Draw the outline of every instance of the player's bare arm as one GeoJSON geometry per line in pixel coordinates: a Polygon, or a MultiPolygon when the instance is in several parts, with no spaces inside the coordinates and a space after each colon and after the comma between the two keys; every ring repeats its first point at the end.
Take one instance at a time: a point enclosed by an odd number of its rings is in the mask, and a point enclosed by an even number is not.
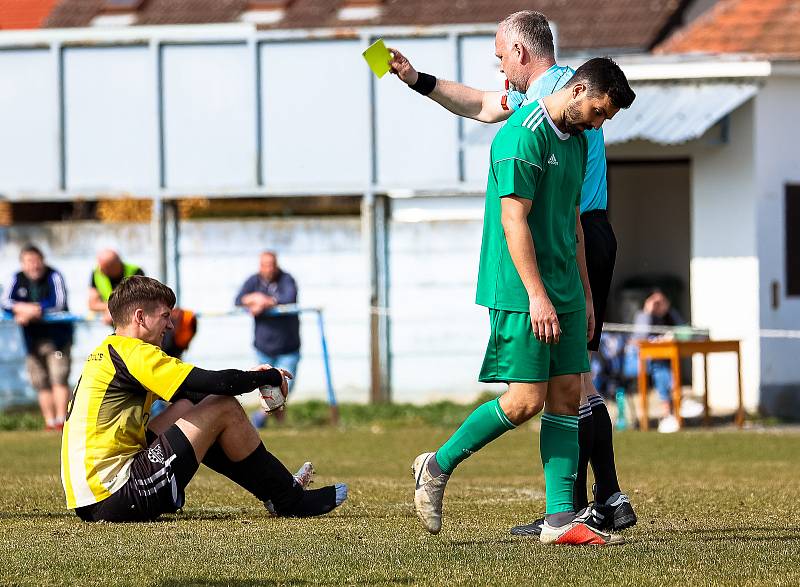
{"type": "Polygon", "coordinates": [[[501,220],[510,256],[528,294],[530,301],[530,310],[532,329],[536,338],[549,344],[558,343],[561,332],[556,311],[546,292],[538,267],[533,239],[527,221],[527,217],[532,207],[532,200],[509,195],[501,199],[501,220]]]}
{"type": "MultiPolygon", "coordinates": [[[[502,109],[501,101],[502,92],[483,91],[455,82],[437,78],[434,88],[427,96],[454,114],[487,123],[499,122],[507,119],[514,111],[502,109]]],[[[389,63],[391,72],[407,85],[412,86],[417,83],[419,76],[418,72],[401,52],[392,48],[388,48],[392,57],[389,63]]]]}
{"type": "Polygon", "coordinates": [[[594,308],[586,261],[584,240],[584,236],[580,218],[580,208],[576,206],[576,258],[580,276],[584,289],[586,304],[587,330],[587,337],[590,341],[594,335],[595,323],[594,308]]]}

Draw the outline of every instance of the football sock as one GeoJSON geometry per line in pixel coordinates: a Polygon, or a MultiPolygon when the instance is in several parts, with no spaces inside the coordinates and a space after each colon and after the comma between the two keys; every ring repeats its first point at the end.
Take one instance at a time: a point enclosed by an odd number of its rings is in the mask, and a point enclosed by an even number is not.
{"type": "Polygon", "coordinates": [[[303,488],[297,483],[295,478],[275,456],[268,452],[261,442],[249,456],[238,462],[232,461],[225,453],[218,441],[212,445],[207,452],[202,462],[211,469],[227,477],[248,491],[261,501],[271,500],[277,512],[282,513],[295,507],[303,497],[303,488]]]}
{"type": "Polygon", "coordinates": [[[302,490],[301,500],[290,508],[286,509],[282,509],[276,505],[276,510],[279,515],[293,517],[311,517],[326,514],[342,503],[347,496],[347,486],[343,484],[337,484],[334,486],[328,486],[317,489],[310,489],[302,490]],[[338,501],[341,496],[342,500],[338,501]]]}
{"type": "Polygon", "coordinates": [[[600,503],[604,503],[614,493],[620,491],[615,464],[612,434],[612,423],[606,406],[600,395],[593,394],[588,397],[592,409],[592,418],[594,425],[593,439],[591,453],[591,463],[597,487],[595,499],[600,503]]]}
{"type": "Polygon", "coordinates": [[[449,475],[459,463],[478,450],[504,433],[516,427],[507,417],[500,406],[499,398],[485,403],[474,410],[450,438],[436,453],[435,458],[442,472],[449,475]]]}
{"type": "Polygon", "coordinates": [[[543,464],[546,490],[546,515],[573,511],[573,493],[579,457],[578,434],[578,417],[545,413],[541,417],[540,448],[541,459],[543,464]]]}
{"type": "Polygon", "coordinates": [[[588,505],[588,501],[586,488],[587,484],[587,474],[588,466],[592,451],[593,437],[594,430],[592,412],[590,404],[587,403],[580,406],[579,411],[578,433],[579,455],[577,476],[574,485],[574,495],[573,499],[575,512],[579,511],[588,505]]]}

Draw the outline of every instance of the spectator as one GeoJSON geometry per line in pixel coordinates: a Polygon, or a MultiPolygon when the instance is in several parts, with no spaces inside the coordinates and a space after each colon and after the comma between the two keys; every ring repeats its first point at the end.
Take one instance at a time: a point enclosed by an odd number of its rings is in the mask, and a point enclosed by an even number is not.
{"type": "MultiPolygon", "coordinates": [[[[653,340],[673,338],[673,333],[663,334],[654,333],[650,330],[650,326],[677,326],[685,323],[682,317],[671,305],[669,300],[662,291],[656,289],[646,298],[642,310],[636,313],[634,321],[635,329],[632,339],[649,339],[653,340]]],[[[674,432],[678,430],[678,422],[674,414],[671,394],[673,385],[672,375],[669,361],[658,360],[649,362],[649,373],[662,405],[662,415],[658,427],[659,432],[674,432]]],[[[633,352],[628,352],[628,361],[635,361],[637,366],[630,370],[634,376],[638,370],[638,347],[635,343],[629,347],[633,352]]]]}
{"type": "Polygon", "coordinates": [[[97,265],[94,269],[90,278],[88,304],[89,310],[95,312],[102,313],[104,323],[108,325],[112,324],[107,302],[112,292],[124,278],[134,275],[144,275],[143,270],[138,266],[123,262],[117,252],[111,249],[104,249],[97,254],[97,265]]]}
{"type": "MultiPolygon", "coordinates": [[[[271,313],[278,305],[297,303],[297,287],[294,278],[279,267],[276,253],[268,250],[260,254],[259,272],[249,277],[245,282],[236,298],[236,305],[246,308],[254,318],[254,344],[260,364],[268,364],[276,368],[283,369],[295,375],[300,356],[299,318],[297,314],[275,315],[271,313]]],[[[258,411],[254,417],[254,425],[261,427],[265,422],[265,413],[258,411]]],[[[282,418],[282,412],[277,412],[278,419],[282,418]]],[[[290,380],[291,387],[294,380],[290,380]]]]}
{"type": "Polygon", "coordinates": [[[174,328],[165,332],[162,344],[162,349],[166,354],[175,358],[181,359],[183,354],[188,348],[191,341],[197,333],[197,317],[192,311],[178,307],[174,307],[171,312],[171,318],[174,328]]]}
{"type": "Polygon", "coordinates": [[[70,349],[73,337],[73,325],[68,322],[45,322],[43,318],[55,312],[68,312],[67,293],[63,277],[59,272],[45,264],[43,254],[36,246],[29,244],[22,248],[20,255],[21,271],[15,274],[3,300],[3,309],[13,315],[14,320],[22,327],[27,352],[26,364],[32,385],[37,392],[39,405],[47,430],[60,430],[64,424],[70,394],[68,384],[70,369],[70,349]]]}

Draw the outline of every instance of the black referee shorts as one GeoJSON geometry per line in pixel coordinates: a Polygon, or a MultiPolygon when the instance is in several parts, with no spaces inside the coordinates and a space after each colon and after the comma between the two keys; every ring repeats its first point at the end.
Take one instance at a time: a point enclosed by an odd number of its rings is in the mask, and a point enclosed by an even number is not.
{"type": "Polygon", "coordinates": [[[173,513],[182,508],[185,500],[184,490],[199,467],[191,444],[177,425],[173,425],[161,435],[157,436],[148,431],[148,448],[135,455],[131,466],[129,479],[119,490],[101,502],[76,509],[76,513],[83,521],[132,522],[152,521],[164,513],[173,513]]]}
{"type": "Polygon", "coordinates": [[[588,276],[593,298],[595,321],[595,329],[594,334],[587,346],[590,351],[598,350],[614,268],[617,248],[617,241],[605,210],[593,210],[581,214],[580,218],[584,236],[584,243],[588,276]]]}

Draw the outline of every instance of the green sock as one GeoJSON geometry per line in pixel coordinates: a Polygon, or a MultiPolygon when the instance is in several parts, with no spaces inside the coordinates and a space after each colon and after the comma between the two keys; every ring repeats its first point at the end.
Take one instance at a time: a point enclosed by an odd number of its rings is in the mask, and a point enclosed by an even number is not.
{"type": "Polygon", "coordinates": [[[450,474],[459,463],[475,452],[507,431],[516,427],[507,417],[500,406],[498,398],[483,404],[475,409],[449,439],[436,453],[435,458],[443,473],[450,474]]]}
{"type": "Polygon", "coordinates": [[[568,416],[545,413],[541,417],[540,448],[541,459],[543,464],[546,490],[546,514],[574,511],[573,498],[574,484],[578,469],[579,452],[578,433],[578,416],[568,416]]]}

